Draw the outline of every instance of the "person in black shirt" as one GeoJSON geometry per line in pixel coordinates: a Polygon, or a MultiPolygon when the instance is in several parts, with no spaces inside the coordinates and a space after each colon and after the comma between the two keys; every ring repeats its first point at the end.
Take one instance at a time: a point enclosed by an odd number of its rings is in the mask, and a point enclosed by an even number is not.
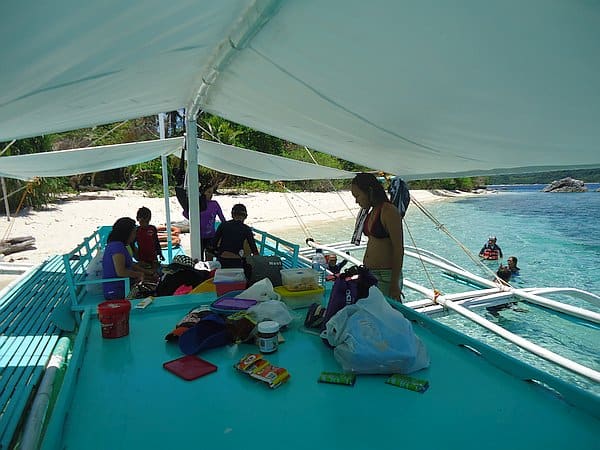
{"type": "Polygon", "coordinates": [[[244,257],[247,256],[244,251],[244,244],[247,243],[252,255],[258,255],[259,253],[253,235],[252,229],[243,223],[247,216],[247,211],[245,205],[241,204],[235,204],[232,209],[232,219],[220,224],[215,234],[214,241],[216,248],[217,258],[220,263],[222,268],[244,268],[244,257]]]}
{"type": "Polygon", "coordinates": [[[507,260],[507,266],[513,276],[515,276],[519,275],[520,268],[517,265],[517,257],[513,256],[509,256],[507,260]]]}
{"type": "Polygon", "coordinates": [[[496,244],[497,240],[495,236],[490,236],[487,243],[485,243],[479,253],[479,256],[487,260],[497,260],[503,258],[503,254],[501,248],[496,244]]]}

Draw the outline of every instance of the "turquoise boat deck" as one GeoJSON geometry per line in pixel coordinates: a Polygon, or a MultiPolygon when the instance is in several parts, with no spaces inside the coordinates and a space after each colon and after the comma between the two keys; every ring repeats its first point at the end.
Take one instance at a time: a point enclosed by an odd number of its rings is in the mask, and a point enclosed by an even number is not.
{"type": "Polygon", "coordinates": [[[414,323],[415,330],[427,346],[431,356],[431,367],[412,375],[429,380],[431,388],[422,394],[384,384],[385,376],[359,376],[354,387],[317,383],[320,371],[340,371],[331,349],[324,345],[319,337],[302,331],[303,313],[284,334],[286,341],[267,360],[290,371],[291,379],[275,391],[237,372],[232,366],[246,353],[257,353],[258,347],[247,344],[228,346],[202,352],[199,356],[218,366],[218,371],[193,381],[184,381],[162,368],[163,363],[181,356],[178,345],[165,342],[164,337],[191,307],[214,300],[213,293],[159,298],[145,310],[132,309],[129,336],[112,340],[102,339],[99,321],[93,311],[84,314],[71,363],[42,445],[42,449],[163,449],[185,447],[234,449],[284,448],[288,449],[323,448],[363,449],[434,448],[487,449],[597,449],[600,436],[600,402],[598,398],[573,390],[572,400],[582,394],[591,414],[570,405],[552,391],[523,379],[544,377],[541,372],[442,326],[414,323]],[[496,367],[475,352],[455,343],[461,343],[477,349],[493,362],[519,374],[519,378],[496,367]]]}

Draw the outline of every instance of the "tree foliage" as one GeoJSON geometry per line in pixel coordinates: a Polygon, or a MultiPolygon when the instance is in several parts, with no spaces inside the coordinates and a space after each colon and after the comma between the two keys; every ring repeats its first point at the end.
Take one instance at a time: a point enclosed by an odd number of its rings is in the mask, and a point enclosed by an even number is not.
{"type": "MultiPolygon", "coordinates": [[[[19,209],[27,207],[39,208],[52,202],[56,197],[57,193],[63,192],[69,186],[64,178],[54,178],[52,179],[38,179],[30,181],[25,181],[13,179],[5,179],[5,183],[10,211],[13,213],[19,209]]],[[[50,136],[41,136],[39,137],[29,138],[16,141],[12,146],[10,146],[3,156],[14,156],[52,151],[50,136]]],[[[5,214],[5,204],[3,200],[0,203],[0,211],[5,214]]],[[[0,144],[0,149],[4,149],[9,143],[0,144]]]]}
{"type": "Polygon", "coordinates": [[[600,182],[600,169],[582,169],[578,170],[570,170],[554,171],[538,173],[513,174],[489,176],[487,179],[489,184],[547,184],[566,177],[570,177],[582,180],[589,183],[596,183],[600,182]]]}
{"type": "Polygon", "coordinates": [[[464,177],[462,178],[434,179],[432,180],[413,180],[408,183],[410,188],[415,189],[440,189],[453,190],[470,191],[476,188],[483,187],[486,181],[480,177],[464,177]]]}
{"type": "MultiPolygon", "coordinates": [[[[101,188],[140,189],[162,196],[162,169],[160,159],[151,161],[131,166],[92,174],[79,174],[74,176],[39,180],[29,185],[23,181],[6,179],[10,207],[13,212],[20,203],[27,185],[27,194],[23,199],[23,206],[40,207],[54,200],[57,195],[66,191],[77,191],[101,188]]],[[[350,171],[368,171],[368,168],[272,136],[203,112],[198,119],[198,134],[201,138],[262,152],[350,171]]],[[[158,119],[153,116],[62,133],[20,140],[14,143],[4,156],[44,152],[48,151],[158,139],[158,119]]],[[[591,182],[600,182],[600,169],[573,170],[531,174],[523,174],[410,181],[409,186],[414,189],[455,189],[467,191],[490,184],[546,183],[569,176],[591,182]]],[[[202,185],[217,185],[222,188],[250,190],[302,190],[325,191],[348,188],[351,180],[314,180],[287,182],[283,185],[224,174],[200,166],[199,178],[202,185]]],[[[167,137],[182,136],[185,131],[182,111],[173,111],[166,114],[167,137]]],[[[180,163],[179,157],[169,156],[168,161],[169,184],[173,186],[176,182],[174,174],[180,163]]],[[[0,210],[4,209],[4,203],[0,202],[0,210]]]]}

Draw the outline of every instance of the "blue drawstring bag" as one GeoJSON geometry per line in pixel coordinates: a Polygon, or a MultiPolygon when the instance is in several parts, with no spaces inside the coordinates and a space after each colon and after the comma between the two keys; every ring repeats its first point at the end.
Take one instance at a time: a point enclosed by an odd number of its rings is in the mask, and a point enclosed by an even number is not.
{"type": "Polygon", "coordinates": [[[178,340],[180,349],[184,354],[189,355],[196,354],[203,350],[227,345],[233,341],[232,336],[226,325],[225,320],[217,314],[209,314],[201,319],[197,324],[190,328],[181,335],[178,340]]]}

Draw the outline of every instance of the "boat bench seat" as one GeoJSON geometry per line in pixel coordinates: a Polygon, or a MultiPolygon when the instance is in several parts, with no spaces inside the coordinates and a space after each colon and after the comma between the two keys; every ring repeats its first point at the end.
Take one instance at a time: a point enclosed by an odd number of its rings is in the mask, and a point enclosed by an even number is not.
{"type": "Polygon", "coordinates": [[[61,256],[54,256],[28,272],[15,285],[11,285],[0,292],[0,448],[12,448],[15,434],[22,420],[60,335],[60,330],[51,322],[51,315],[55,308],[70,301],[61,256]]]}
{"type": "MultiPolygon", "coordinates": [[[[102,293],[95,294],[88,291],[87,286],[112,281],[125,281],[125,291],[129,292],[131,281],[127,278],[118,278],[104,279],[100,277],[94,278],[88,274],[88,267],[94,258],[103,250],[109,233],[112,227],[103,225],[87,237],[83,239],[82,243],[66,254],[62,255],[66,281],[71,299],[71,306],[74,311],[82,311],[90,307],[95,307],[103,300],[102,293]]],[[[280,257],[284,268],[295,267],[303,263],[298,259],[299,249],[298,245],[283,240],[263,231],[255,229],[257,246],[261,255],[275,255],[280,257]]],[[[184,252],[179,248],[173,254],[179,254],[184,252]]]]}
{"type": "Polygon", "coordinates": [[[299,246],[295,244],[282,239],[267,232],[254,228],[253,229],[256,243],[260,255],[267,256],[277,256],[281,259],[283,268],[286,269],[297,267],[310,267],[310,260],[299,260],[299,246]]]}
{"type": "Polygon", "coordinates": [[[81,311],[91,306],[95,306],[103,299],[101,294],[95,294],[88,292],[87,286],[112,281],[125,281],[125,291],[129,293],[130,281],[128,278],[118,278],[104,279],[100,276],[95,278],[89,276],[87,269],[94,258],[103,250],[109,233],[112,227],[108,226],[101,226],[89,236],[83,239],[82,243],[66,254],[62,255],[66,281],[71,299],[71,308],[76,311],[81,311]]]}

